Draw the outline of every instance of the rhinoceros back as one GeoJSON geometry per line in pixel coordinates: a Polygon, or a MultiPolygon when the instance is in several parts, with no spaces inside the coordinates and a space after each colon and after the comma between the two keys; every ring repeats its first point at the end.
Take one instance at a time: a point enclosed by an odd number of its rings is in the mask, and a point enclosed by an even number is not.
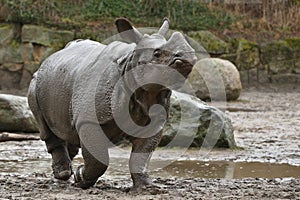
{"type": "MultiPolygon", "coordinates": [[[[46,59],[42,64],[36,75],[36,93],[38,106],[48,126],[53,133],[62,139],[72,143],[78,143],[78,136],[75,127],[76,120],[78,115],[81,111],[83,105],[88,102],[86,92],[90,92],[88,87],[93,85],[96,79],[103,86],[108,80],[116,80],[119,75],[117,66],[114,61],[123,56],[133,49],[135,45],[118,42],[114,42],[106,46],[100,43],[88,40],[76,41],[70,43],[63,49],[55,53],[46,59]]],[[[106,94],[106,87],[97,91],[106,94]]],[[[104,108],[108,106],[104,102],[99,106],[104,108]]]]}

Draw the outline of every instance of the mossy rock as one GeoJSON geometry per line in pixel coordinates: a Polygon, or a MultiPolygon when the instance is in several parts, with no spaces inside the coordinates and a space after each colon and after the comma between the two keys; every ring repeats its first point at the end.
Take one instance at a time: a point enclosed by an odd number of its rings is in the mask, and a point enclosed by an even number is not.
{"type": "Polygon", "coordinates": [[[293,70],[293,73],[300,74],[300,58],[299,58],[295,60],[295,66],[293,70]]]}
{"type": "Polygon", "coordinates": [[[4,64],[0,66],[0,69],[2,69],[6,70],[10,72],[18,72],[22,70],[23,66],[23,64],[19,63],[4,63],[4,64]]]}
{"type": "Polygon", "coordinates": [[[300,74],[300,38],[287,38],[289,39],[285,39],[285,40],[292,50],[293,52],[293,59],[294,69],[292,71],[293,73],[300,74]]]}
{"type": "Polygon", "coordinates": [[[189,32],[188,35],[190,37],[200,44],[201,45],[206,49],[208,53],[213,54],[218,54],[216,55],[224,54],[229,52],[229,45],[224,41],[219,38],[210,32],[208,31],[192,31],[194,32],[189,32]]]}
{"type": "Polygon", "coordinates": [[[36,72],[39,68],[40,64],[39,62],[31,61],[33,62],[28,62],[24,63],[24,70],[28,71],[30,74],[34,74],[34,72],[36,72]]]}
{"type": "Polygon", "coordinates": [[[23,46],[19,43],[13,40],[10,44],[10,45],[6,47],[2,47],[0,50],[0,64],[7,63],[22,63],[23,61],[23,46]]]}
{"type": "Polygon", "coordinates": [[[273,62],[268,64],[269,72],[271,74],[279,74],[292,73],[294,71],[295,67],[295,61],[293,60],[283,60],[281,61],[273,62]]]}
{"type": "Polygon", "coordinates": [[[240,40],[238,39],[232,38],[228,38],[228,41],[227,41],[229,48],[229,52],[230,54],[235,53],[236,53],[236,51],[238,48],[240,40]]]}
{"type": "Polygon", "coordinates": [[[260,48],[261,54],[261,60],[262,64],[267,64],[279,61],[288,60],[294,59],[293,58],[293,51],[288,42],[287,41],[279,40],[281,41],[276,41],[264,44],[262,44],[260,48]]]}
{"type": "MultiPolygon", "coordinates": [[[[3,67],[3,65],[1,65],[0,68],[0,88],[5,90],[9,90],[11,89],[15,90],[16,89],[20,89],[19,86],[22,74],[22,72],[21,70],[17,71],[10,71],[6,69],[4,69],[8,66],[3,67]]],[[[1,121],[0,124],[1,126],[1,121]]],[[[0,115],[1,117],[1,113],[0,115]]]]}
{"type": "Polygon", "coordinates": [[[210,148],[214,147],[227,148],[237,148],[234,137],[233,128],[231,121],[223,112],[216,108],[208,105],[206,103],[195,97],[190,95],[174,91],[172,91],[171,99],[170,116],[168,122],[164,128],[162,138],[159,146],[178,147],[203,147],[210,148]]]}
{"type": "Polygon", "coordinates": [[[272,83],[284,84],[288,83],[295,84],[299,85],[300,81],[300,75],[298,74],[291,74],[288,73],[284,74],[280,74],[272,75],[271,80],[272,78],[272,83]]]}
{"type": "Polygon", "coordinates": [[[230,53],[228,54],[224,54],[219,57],[219,58],[230,61],[231,62],[236,65],[237,54],[235,53],[230,53]]]}
{"type": "Polygon", "coordinates": [[[11,25],[5,24],[0,24],[0,47],[3,46],[7,46],[13,39],[13,29],[11,25]]]}
{"type": "Polygon", "coordinates": [[[261,53],[261,62],[266,65],[269,69],[271,74],[286,73],[291,73],[296,70],[295,69],[297,61],[299,58],[299,41],[295,39],[286,39],[288,40],[283,40],[271,42],[266,44],[263,44],[260,49],[261,53]]]}
{"type": "Polygon", "coordinates": [[[246,40],[244,39],[240,39],[242,40],[239,40],[237,49],[236,53],[237,55],[235,63],[238,69],[241,70],[248,70],[256,67],[260,62],[260,56],[259,49],[257,44],[246,40]]]}
{"type": "Polygon", "coordinates": [[[72,31],[58,30],[49,29],[41,26],[31,25],[24,25],[22,29],[22,42],[27,42],[39,44],[44,46],[53,47],[58,48],[56,49],[62,48],[69,42],[74,39],[74,34],[72,31]]]}
{"type": "Polygon", "coordinates": [[[33,47],[31,43],[20,43],[14,40],[12,40],[8,46],[0,48],[0,64],[9,63],[22,63],[28,61],[32,61],[33,59],[33,47]]]}
{"type": "Polygon", "coordinates": [[[5,48],[1,48],[0,46],[0,65],[4,63],[5,54],[6,52],[5,48]]]}
{"type": "Polygon", "coordinates": [[[22,51],[23,57],[23,62],[30,62],[34,60],[34,48],[32,43],[22,43],[22,45],[23,53],[22,51]]]}

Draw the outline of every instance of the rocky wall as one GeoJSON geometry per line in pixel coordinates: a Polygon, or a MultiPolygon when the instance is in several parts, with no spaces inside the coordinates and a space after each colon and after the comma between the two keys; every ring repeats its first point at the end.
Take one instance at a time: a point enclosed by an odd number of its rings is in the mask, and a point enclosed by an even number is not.
{"type": "Polygon", "coordinates": [[[242,84],[252,83],[300,83],[300,38],[292,38],[264,43],[260,44],[242,39],[232,39],[226,42],[206,31],[199,31],[195,32],[190,32],[189,36],[202,45],[208,52],[211,56],[225,59],[230,61],[236,65],[240,73],[242,84]]]}
{"type": "MultiPolygon", "coordinates": [[[[112,32],[105,32],[99,33],[92,30],[77,30],[77,32],[68,30],[56,30],[34,25],[6,24],[0,24],[0,90],[26,90],[33,74],[39,67],[40,63],[48,56],[52,53],[64,47],[70,41],[77,38],[89,38],[100,41],[104,40],[107,36],[111,36],[112,32]]],[[[217,57],[229,60],[237,66],[243,83],[265,83],[269,82],[288,83],[300,83],[300,38],[287,39],[263,44],[259,44],[245,40],[230,40],[226,42],[222,40],[208,31],[188,32],[189,36],[204,47],[212,57],[217,57]]]]}
{"type": "Polygon", "coordinates": [[[34,72],[38,69],[41,62],[52,53],[64,47],[67,42],[74,39],[74,32],[68,31],[54,30],[38,26],[32,25],[4,24],[0,24],[0,90],[7,90],[14,89],[21,90],[27,88],[34,72]]]}

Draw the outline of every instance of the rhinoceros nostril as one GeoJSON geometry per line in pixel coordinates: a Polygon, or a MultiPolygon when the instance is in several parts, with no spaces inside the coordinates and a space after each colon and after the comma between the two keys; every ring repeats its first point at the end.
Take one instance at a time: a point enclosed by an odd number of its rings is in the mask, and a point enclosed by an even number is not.
{"type": "Polygon", "coordinates": [[[184,53],[183,55],[183,52],[178,52],[173,56],[177,58],[179,57],[183,57],[184,53]]]}

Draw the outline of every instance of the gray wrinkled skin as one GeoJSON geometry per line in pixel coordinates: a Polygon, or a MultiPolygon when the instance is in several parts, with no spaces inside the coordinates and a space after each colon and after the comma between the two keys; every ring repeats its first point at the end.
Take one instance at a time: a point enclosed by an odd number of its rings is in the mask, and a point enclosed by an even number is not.
{"type": "MultiPolygon", "coordinates": [[[[177,71],[183,78],[187,77],[196,61],[194,50],[186,41],[181,33],[175,32],[167,42],[164,36],[168,30],[169,23],[166,19],[157,34],[149,35],[143,35],[136,30],[127,19],[119,18],[115,23],[123,39],[131,44],[117,41],[105,45],[89,40],[79,40],[71,42],[63,49],[48,57],[41,65],[39,70],[35,73],[30,85],[28,96],[29,104],[39,125],[41,139],[45,141],[48,151],[52,156],[52,165],[54,176],[59,179],[66,180],[73,174],[71,162],[81,146],[85,165],[80,166],[75,174],[76,185],[82,188],[87,188],[93,185],[106,170],[109,162],[108,147],[127,138],[132,144],[132,152],[129,165],[132,179],[135,187],[152,184],[146,172],[146,167],[152,153],[160,140],[161,131],[150,133],[143,133],[143,137],[138,137],[140,133],[123,131],[116,123],[113,108],[129,109],[130,117],[135,124],[142,127],[148,125],[152,119],[150,115],[159,119],[156,123],[163,125],[167,118],[157,118],[161,113],[153,111],[152,115],[149,111],[150,107],[156,104],[161,105],[168,114],[171,89],[175,89],[183,84],[183,79],[176,78],[166,70],[162,72],[155,66],[163,66],[177,71]],[[143,85],[132,92],[131,85],[137,83],[141,77],[149,79],[163,79],[171,86],[173,82],[174,88],[155,83],[143,85]],[[137,73],[129,73],[138,66],[142,68],[137,73]],[[97,145],[92,144],[94,135],[98,136],[97,145]],[[105,134],[98,133],[95,124],[103,130],[105,134]],[[96,117],[96,122],[89,119],[94,113],[96,117]],[[126,98],[131,98],[126,106],[126,98]],[[96,156],[93,152],[98,152],[96,156]],[[116,84],[121,80],[120,84],[116,84]]],[[[121,124],[131,130],[126,118],[121,124]]]]}

